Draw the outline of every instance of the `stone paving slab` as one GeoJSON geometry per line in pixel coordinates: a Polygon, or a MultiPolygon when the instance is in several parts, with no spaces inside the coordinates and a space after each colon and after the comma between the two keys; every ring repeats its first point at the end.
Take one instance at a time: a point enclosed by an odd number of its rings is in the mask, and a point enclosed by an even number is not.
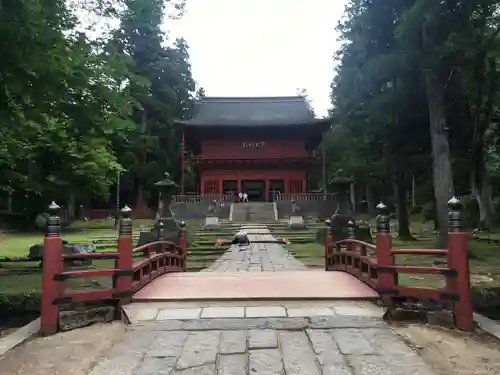
{"type": "Polygon", "coordinates": [[[215,302],[206,306],[201,302],[180,304],[182,303],[137,303],[126,306],[125,310],[130,320],[134,322],[161,320],[221,318],[239,318],[278,317],[302,317],[325,316],[351,316],[381,318],[384,312],[382,308],[370,302],[339,301],[331,302],[325,301],[315,302],[292,302],[282,301],[256,302],[252,304],[246,301],[240,301],[235,303],[215,302]]]}
{"type": "MultiPolygon", "coordinates": [[[[307,268],[304,264],[285,251],[281,245],[270,243],[251,243],[251,245],[244,248],[244,252],[239,246],[234,245],[209,267],[203,270],[203,272],[251,272],[274,271],[306,270],[307,268]]],[[[249,236],[250,241],[270,241],[275,239],[264,225],[259,228],[242,226],[249,236]]]]}
{"type": "Polygon", "coordinates": [[[130,326],[124,341],[112,349],[92,370],[88,375],[142,375],[163,374],[174,375],[197,374],[212,374],[245,375],[290,374],[325,375],[329,374],[370,375],[435,375],[419,356],[380,319],[352,317],[327,317],[308,318],[257,318],[227,319],[200,319],[185,321],[146,322],[130,326]],[[195,329],[189,324],[194,322],[203,325],[195,329]]]}

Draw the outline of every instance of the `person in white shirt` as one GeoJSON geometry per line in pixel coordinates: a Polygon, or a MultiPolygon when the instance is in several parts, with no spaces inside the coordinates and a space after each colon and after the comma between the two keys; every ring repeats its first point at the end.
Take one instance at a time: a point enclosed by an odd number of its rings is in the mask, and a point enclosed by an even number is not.
{"type": "Polygon", "coordinates": [[[239,201],[242,202],[243,202],[243,193],[241,192],[238,193],[239,201]]]}
{"type": "Polygon", "coordinates": [[[243,202],[248,202],[248,195],[245,191],[245,193],[243,193],[243,202]]]}

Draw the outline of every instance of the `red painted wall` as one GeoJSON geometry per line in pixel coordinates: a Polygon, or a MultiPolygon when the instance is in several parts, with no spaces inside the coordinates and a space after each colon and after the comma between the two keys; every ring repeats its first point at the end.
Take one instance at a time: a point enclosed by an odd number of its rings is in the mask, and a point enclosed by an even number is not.
{"type": "MultiPolygon", "coordinates": [[[[204,187],[206,181],[216,181],[218,191],[215,193],[222,194],[222,184],[224,180],[234,180],[238,181],[238,191],[241,187],[241,181],[246,180],[262,180],[266,181],[266,192],[268,189],[268,184],[269,180],[284,180],[284,193],[290,193],[290,182],[293,181],[298,182],[300,187],[301,192],[305,192],[306,188],[306,171],[288,170],[245,170],[241,171],[231,170],[213,170],[211,171],[205,171],[201,173],[200,190],[202,194],[205,194],[204,187]]],[[[299,194],[299,191],[294,192],[299,194]]]]}
{"type": "Polygon", "coordinates": [[[300,157],[307,157],[308,153],[305,147],[305,140],[271,140],[267,141],[264,139],[227,139],[223,140],[203,140],[201,150],[199,157],[212,158],[243,158],[262,159],[277,158],[300,157]],[[248,143],[264,142],[263,147],[243,147],[241,142],[248,143]]]}

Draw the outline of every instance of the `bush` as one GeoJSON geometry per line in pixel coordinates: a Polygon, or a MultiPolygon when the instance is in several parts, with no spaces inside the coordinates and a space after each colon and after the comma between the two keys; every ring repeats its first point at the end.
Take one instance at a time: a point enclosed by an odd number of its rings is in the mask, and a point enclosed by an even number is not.
{"type": "Polygon", "coordinates": [[[413,215],[417,215],[421,213],[422,213],[423,207],[421,206],[416,206],[410,209],[410,214],[413,215]]]}
{"type": "Polygon", "coordinates": [[[40,312],[41,292],[30,292],[32,293],[14,294],[0,294],[0,313],[4,314],[7,313],[15,313],[36,312],[40,312]]]}
{"type": "Polygon", "coordinates": [[[436,212],[436,207],[434,202],[426,202],[422,207],[421,211],[423,215],[424,220],[427,221],[435,221],[437,213],[436,212]]]}

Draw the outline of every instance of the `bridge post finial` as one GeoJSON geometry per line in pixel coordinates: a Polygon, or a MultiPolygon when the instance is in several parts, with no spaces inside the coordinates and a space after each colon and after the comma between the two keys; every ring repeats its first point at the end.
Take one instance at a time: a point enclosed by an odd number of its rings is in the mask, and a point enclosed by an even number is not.
{"type": "Polygon", "coordinates": [[[132,221],[131,217],[132,209],[127,205],[126,205],[120,210],[121,218],[119,228],[119,236],[132,236],[132,221]]]}
{"type": "Polygon", "coordinates": [[[48,211],[49,215],[47,219],[46,231],[45,236],[48,237],[59,237],[61,229],[61,220],[58,215],[60,211],[60,206],[53,201],[48,207],[48,211]]]}
{"type": "Polygon", "coordinates": [[[60,235],[61,225],[61,220],[58,215],[60,208],[54,201],[48,207],[49,216],[47,219],[46,231],[43,245],[42,258],[42,288],[41,311],[40,333],[43,335],[49,335],[57,332],[59,323],[59,306],[53,302],[59,295],[59,281],[54,280],[54,276],[63,272],[63,250],[62,239],[60,235]]]}
{"type": "Polygon", "coordinates": [[[380,202],[376,207],[379,213],[376,219],[376,229],[378,233],[390,233],[390,215],[389,217],[388,207],[382,202],[380,202]]]}
{"type": "Polygon", "coordinates": [[[449,213],[448,214],[448,232],[461,232],[463,228],[462,227],[462,218],[461,216],[462,204],[458,198],[452,197],[448,202],[449,213]]]}
{"type": "Polygon", "coordinates": [[[347,237],[351,239],[355,239],[356,237],[356,226],[357,228],[354,218],[347,223],[347,237]]]}
{"type": "Polygon", "coordinates": [[[158,241],[164,241],[165,237],[165,227],[164,220],[160,218],[158,221],[158,241]]]}

